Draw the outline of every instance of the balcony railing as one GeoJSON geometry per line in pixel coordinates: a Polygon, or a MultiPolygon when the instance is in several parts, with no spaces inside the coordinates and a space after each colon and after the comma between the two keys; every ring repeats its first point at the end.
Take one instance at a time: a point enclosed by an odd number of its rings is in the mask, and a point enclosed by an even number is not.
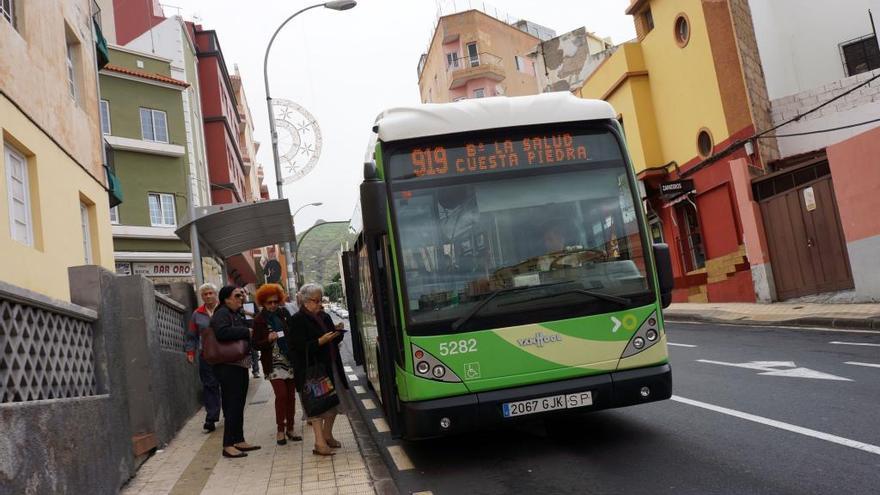
{"type": "Polygon", "coordinates": [[[470,80],[478,78],[485,77],[498,81],[504,80],[506,76],[505,70],[502,64],[502,59],[496,55],[486,52],[482,52],[475,55],[469,55],[465,57],[447,60],[447,71],[450,76],[450,85],[449,89],[454,89],[462,86],[470,80]]]}

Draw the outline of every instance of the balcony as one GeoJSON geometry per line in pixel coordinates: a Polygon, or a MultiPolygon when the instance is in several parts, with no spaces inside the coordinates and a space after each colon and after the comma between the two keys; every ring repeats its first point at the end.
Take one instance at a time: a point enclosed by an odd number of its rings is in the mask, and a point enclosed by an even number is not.
{"type": "Polygon", "coordinates": [[[481,78],[488,78],[497,82],[505,79],[506,75],[501,58],[493,54],[484,52],[476,55],[452,60],[448,62],[447,71],[449,75],[450,84],[449,89],[455,89],[464,86],[470,80],[481,78]]]}

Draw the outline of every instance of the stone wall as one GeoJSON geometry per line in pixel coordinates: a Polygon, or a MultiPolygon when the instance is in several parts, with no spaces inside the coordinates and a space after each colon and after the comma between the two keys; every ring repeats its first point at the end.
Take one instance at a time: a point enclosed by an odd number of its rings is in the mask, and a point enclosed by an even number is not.
{"type": "MultiPolygon", "coordinates": [[[[746,83],[746,87],[753,121],[757,132],[772,128],[773,120],[771,116],[771,105],[768,94],[750,10],[748,0],[729,0],[729,4],[740,61],[746,83]]],[[[765,165],[770,162],[779,158],[779,150],[775,139],[761,139],[758,143],[760,155],[765,165]]]]}
{"type": "Polygon", "coordinates": [[[15,388],[0,401],[0,493],[21,494],[65,493],[116,494],[154,449],[168,443],[188,418],[199,409],[200,389],[197,367],[188,363],[183,350],[160,344],[157,303],[176,311],[179,331],[183,332],[190,308],[156,295],[151,282],[140,276],[121,277],[94,265],[70,268],[71,303],[55,300],[0,282],[0,343],[6,351],[0,355],[0,376],[4,389],[15,388]],[[87,332],[74,338],[64,335],[72,326],[86,326],[87,332]],[[22,360],[27,361],[27,373],[9,374],[15,366],[22,366],[22,360]],[[16,385],[8,387],[10,377],[16,385]]]}
{"type": "MultiPolygon", "coordinates": [[[[876,119],[880,113],[880,77],[868,83],[868,81],[880,75],[880,69],[842,79],[805,91],[777,99],[772,101],[772,117],[774,124],[779,124],[853,89],[858,88],[845,96],[779,129],[777,134],[789,134],[822,130],[876,119]]],[[[880,121],[871,124],[830,132],[825,132],[778,139],[781,156],[785,157],[821,149],[857,135],[879,125],[880,121]]]]}

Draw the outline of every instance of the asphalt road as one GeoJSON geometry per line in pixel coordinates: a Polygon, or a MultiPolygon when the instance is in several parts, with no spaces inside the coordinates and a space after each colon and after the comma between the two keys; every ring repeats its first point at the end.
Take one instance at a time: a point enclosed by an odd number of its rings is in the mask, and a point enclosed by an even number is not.
{"type": "MultiPolygon", "coordinates": [[[[436,494],[658,494],[879,494],[880,486],[880,334],[696,324],[668,324],[670,351],[675,392],[672,400],[580,415],[563,421],[535,421],[500,430],[434,441],[401,442],[374,431],[379,448],[402,448],[413,467],[400,469],[390,460],[388,466],[402,494],[428,490],[436,494]],[[834,344],[840,342],[871,345],[834,344]]],[[[379,410],[361,410],[370,423],[379,410]]],[[[368,389],[357,398],[375,400],[368,389]]]]}

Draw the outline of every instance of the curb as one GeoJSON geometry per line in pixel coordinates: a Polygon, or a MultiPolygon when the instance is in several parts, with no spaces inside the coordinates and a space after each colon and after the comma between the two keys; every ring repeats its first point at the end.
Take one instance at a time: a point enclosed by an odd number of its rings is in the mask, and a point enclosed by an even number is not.
{"type": "Polygon", "coordinates": [[[379,495],[399,495],[399,491],[389,470],[387,462],[382,453],[365,420],[364,412],[361,408],[352,384],[340,395],[343,399],[346,414],[354,432],[361,454],[364,459],[372,481],[375,492],[379,495]]]}
{"type": "Polygon", "coordinates": [[[752,320],[745,316],[734,319],[729,319],[693,314],[688,314],[664,312],[664,320],[670,322],[690,322],[762,327],[775,326],[812,327],[825,327],[833,329],[854,330],[880,330],[880,316],[874,316],[866,318],[854,318],[850,317],[842,318],[811,316],[790,319],[768,320],[752,320]]]}

